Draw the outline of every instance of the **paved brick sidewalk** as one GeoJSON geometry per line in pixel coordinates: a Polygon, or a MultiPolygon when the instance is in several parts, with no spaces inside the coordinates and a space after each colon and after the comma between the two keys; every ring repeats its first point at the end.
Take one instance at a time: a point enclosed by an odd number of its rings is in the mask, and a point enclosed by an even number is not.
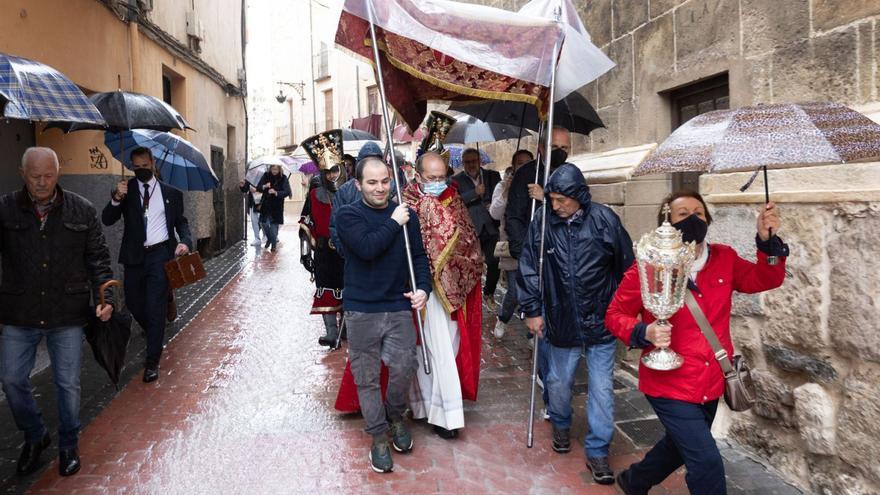
{"type": "MultiPolygon", "coordinates": [[[[522,334],[513,330],[499,344],[484,327],[483,367],[479,401],[466,407],[466,428],[458,439],[446,442],[433,435],[425,423],[414,423],[415,451],[408,455],[395,455],[395,472],[383,476],[370,471],[367,459],[368,439],[359,416],[337,414],[332,407],[345,359],[344,351],[329,352],[315,343],[323,328],[319,318],[306,315],[312,295],[307,275],[299,266],[295,232],[290,226],[281,233],[284,244],[276,254],[247,250],[244,267],[166,348],[159,382],[143,385],[138,376],[83,430],[80,445],[84,469],[74,477],[60,478],[54,463],[32,487],[35,493],[409,493],[616,493],[613,488],[592,484],[578,448],[566,456],[551,452],[549,423],[537,421],[535,448],[524,448],[530,350],[522,334]]],[[[617,470],[638,459],[657,432],[638,392],[632,391],[624,379],[617,380],[619,421],[612,451],[612,466],[617,470]]],[[[651,494],[684,494],[683,475],[679,471],[651,494]]],[[[576,415],[575,439],[584,436],[582,397],[576,415]]],[[[744,470],[752,461],[738,453],[744,470]]],[[[778,483],[774,477],[764,487],[778,483]]]]}

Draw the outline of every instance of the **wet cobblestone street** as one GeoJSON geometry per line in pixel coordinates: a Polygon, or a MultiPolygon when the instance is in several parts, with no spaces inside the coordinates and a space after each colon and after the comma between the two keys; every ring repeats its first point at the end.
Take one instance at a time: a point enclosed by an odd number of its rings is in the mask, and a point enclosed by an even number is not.
{"type": "MultiPolygon", "coordinates": [[[[294,224],[288,223],[281,233],[282,244],[276,254],[238,247],[242,263],[226,272],[229,283],[217,278],[214,298],[197,313],[193,302],[190,321],[165,348],[159,382],[144,385],[136,369],[126,387],[85,427],[80,440],[83,471],[69,478],[59,478],[54,461],[31,487],[34,493],[401,493],[617,493],[615,488],[593,484],[579,448],[564,456],[550,450],[550,424],[537,418],[534,449],[525,448],[530,350],[521,324],[498,341],[491,335],[492,318],[486,318],[483,331],[483,363],[478,403],[466,403],[466,427],[458,439],[447,441],[436,437],[424,422],[409,422],[416,440],[413,453],[394,455],[395,472],[381,476],[371,471],[366,458],[370,440],[359,415],[341,415],[332,408],[345,362],[345,348],[331,353],[316,343],[324,328],[320,318],[308,316],[313,287],[300,264],[294,224]]],[[[639,392],[632,390],[632,380],[622,375],[616,380],[618,427],[612,449],[611,467],[620,469],[639,459],[661,432],[639,392]]],[[[764,469],[745,455],[724,449],[726,460],[742,467],[738,476],[748,480],[764,469]]],[[[730,493],[796,493],[770,473],[759,491],[737,490],[737,480],[730,480],[730,493]]],[[[681,469],[651,494],[687,494],[681,469]]],[[[578,395],[573,440],[576,447],[584,435],[583,396],[578,395]]],[[[187,297],[210,296],[208,287],[187,297]]],[[[17,447],[6,450],[7,459],[17,456],[17,447]]],[[[86,349],[84,360],[93,359],[86,349]]]]}

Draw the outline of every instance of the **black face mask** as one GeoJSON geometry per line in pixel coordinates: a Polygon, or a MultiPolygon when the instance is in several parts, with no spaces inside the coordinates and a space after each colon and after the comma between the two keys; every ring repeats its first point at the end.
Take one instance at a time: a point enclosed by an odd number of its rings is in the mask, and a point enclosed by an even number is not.
{"type": "Polygon", "coordinates": [[[135,177],[143,183],[147,183],[153,178],[153,174],[152,170],[143,168],[138,168],[134,170],[135,177]]]}
{"type": "Polygon", "coordinates": [[[682,232],[682,238],[683,242],[695,242],[698,244],[702,243],[705,239],[709,225],[703,220],[699,218],[695,213],[686,218],[671,225],[682,232]]]}
{"type": "Polygon", "coordinates": [[[551,167],[556,168],[565,163],[567,159],[567,152],[560,148],[551,150],[551,167]]]}

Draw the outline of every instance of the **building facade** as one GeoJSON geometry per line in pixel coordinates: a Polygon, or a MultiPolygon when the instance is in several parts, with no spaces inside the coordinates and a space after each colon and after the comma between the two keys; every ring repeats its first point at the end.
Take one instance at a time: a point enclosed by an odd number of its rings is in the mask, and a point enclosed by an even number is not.
{"type": "MultiPolygon", "coordinates": [[[[243,174],[246,146],[246,110],[243,99],[245,87],[244,56],[244,3],[240,0],[194,0],[183,2],[140,0],[52,0],[42,1],[0,0],[0,52],[40,61],[64,73],[87,94],[119,89],[152,95],[173,105],[195,130],[176,132],[200,149],[222,183],[212,192],[185,192],[186,210],[192,231],[202,255],[211,255],[242,238],[243,208],[237,181],[243,174]]],[[[22,187],[17,168],[24,148],[35,145],[52,147],[59,155],[62,172],[61,185],[90,199],[100,209],[108,201],[109,193],[121,176],[122,166],[104,144],[104,132],[82,131],[66,134],[37,123],[10,121],[0,123],[0,188],[4,192],[22,187]]],[[[121,236],[121,225],[105,229],[114,259],[121,236]]]]}
{"type": "Polygon", "coordinates": [[[371,65],[335,48],[334,38],[341,6],[341,1],[296,0],[292,1],[274,0],[248,3],[248,15],[252,25],[247,49],[249,70],[249,112],[256,116],[251,129],[251,156],[291,152],[304,139],[316,133],[335,128],[351,128],[353,120],[381,112],[378,103],[378,95],[371,65]]]}
{"type": "MultiPolygon", "coordinates": [[[[707,239],[734,246],[742,255],[753,258],[755,214],[763,202],[763,181],[760,176],[746,193],[739,190],[751,173],[714,175],[670,174],[631,178],[632,169],[676,128],[691,117],[712,110],[770,103],[806,101],[830,101],[845,104],[880,122],[880,1],[866,0],[593,0],[575,2],[594,41],[618,66],[582,90],[607,126],[586,137],[575,136],[573,162],[583,168],[595,200],[609,204],[620,214],[635,241],[654,226],[661,198],[679,187],[696,188],[704,195],[715,219],[707,239]]],[[[833,494],[880,493],[880,356],[880,247],[880,162],[770,171],[770,198],[778,204],[784,222],[780,234],[792,248],[784,287],[762,296],[736,297],[731,325],[735,344],[755,369],[759,395],[757,404],[749,413],[722,412],[716,421],[715,434],[730,437],[765,457],[789,479],[810,492],[833,494]]],[[[526,2],[510,0],[488,0],[474,2],[515,10],[526,2]]],[[[496,149],[496,161],[508,160],[511,147],[496,149]]]]}

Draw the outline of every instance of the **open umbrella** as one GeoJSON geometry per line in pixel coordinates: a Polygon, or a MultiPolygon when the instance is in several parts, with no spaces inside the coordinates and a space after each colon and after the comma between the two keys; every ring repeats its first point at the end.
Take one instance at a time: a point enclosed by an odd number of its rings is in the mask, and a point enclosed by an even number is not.
{"type": "Polygon", "coordinates": [[[313,161],[309,161],[302,164],[298,169],[302,173],[308,175],[318,174],[318,169],[316,165],[313,161]]]}
{"type": "Polygon", "coordinates": [[[285,157],[274,155],[266,155],[253,160],[248,165],[245,175],[246,180],[253,185],[256,185],[265,172],[267,172],[270,166],[275,165],[280,166],[283,174],[288,176],[292,173],[290,167],[285,159],[290,157],[285,157]]]}
{"type": "MultiPolygon", "coordinates": [[[[106,121],[107,126],[98,126],[86,123],[76,123],[52,122],[47,128],[58,128],[67,133],[82,130],[104,130],[108,132],[119,133],[127,130],[138,129],[147,129],[166,132],[175,129],[192,129],[179,112],[170,105],[159,99],[149,95],[118,90],[114,91],[93,94],[89,98],[99,111],[106,121]]],[[[123,144],[121,139],[116,151],[122,152],[123,144]]]]}
{"type": "Polygon", "coordinates": [[[362,130],[354,129],[341,129],[342,133],[343,141],[350,140],[348,141],[369,140],[377,140],[378,138],[368,132],[362,130]]]}
{"type": "MultiPolygon", "coordinates": [[[[512,125],[535,131],[539,130],[541,120],[534,106],[517,102],[488,100],[479,102],[453,103],[450,109],[473,116],[485,122],[512,125]]],[[[592,130],[606,127],[593,107],[581,93],[574,92],[554,104],[554,125],[562,126],[571,132],[588,135],[592,130]]]]}
{"type": "Polygon", "coordinates": [[[523,129],[515,125],[496,123],[488,123],[478,119],[470,115],[458,114],[454,116],[458,119],[451,127],[447,134],[444,142],[454,144],[467,144],[481,142],[492,142],[509,139],[518,139],[523,133],[523,129]]]}
{"type": "Polygon", "coordinates": [[[48,127],[60,128],[65,132],[72,132],[82,130],[105,130],[109,132],[117,132],[134,129],[148,129],[160,131],[169,131],[173,129],[192,129],[179,112],[170,105],[155,97],[143,94],[118,90],[109,92],[96,93],[88,97],[105,119],[107,126],[84,123],[74,123],[70,124],[54,123],[48,127]]]}
{"type": "Polygon", "coordinates": [[[767,179],[767,168],[777,168],[839,164],[875,159],[880,156],[880,126],[865,116],[843,105],[829,102],[811,102],[762,105],[710,112],[694,117],[676,130],[633,171],[633,176],[670,172],[699,171],[716,173],[755,170],[755,174],[740,190],[746,190],[760,171],[764,174],[765,201],[769,203],[769,187],[767,179]]]}
{"type": "Polygon", "coordinates": [[[76,85],[60,72],[48,66],[35,61],[0,53],[0,118],[73,123],[83,123],[102,128],[107,124],[97,108],[76,85]]]}
{"type": "Polygon", "coordinates": [[[676,130],[633,171],[634,176],[658,173],[691,171],[718,172],[733,172],[760,169],[764,167],[777,168],[838,164],[868,160],[880,157],[880,126],[861,114],[845,106],[829,102],[811,102],[762,105],[710,112],[694,117],[676,130]]]}
{"type": "MultiPolygon", "coordinates": [[[[120,309],[114,308],[111,318],[105,322],[94,316],[85,329],[86,339],[92,349],[94,357],[100,366],[106,370],[111,381],[118,389],[120,373],[125,361],[125,356],[128,342],[130,338],[131,315],[120,309]]],[[[105,293],[112,285],[121,288],[120,281],[110,280],[101,285],[99,290],[100,296],[100,304],[105,304],[105,293]]]]}
{"type": "MultiPolygon", "coordinates": [[[[449,165],[455,168],[459,168],[462,166],[461,157],[462,152],[466,147],[452,145],[443,147],[448,151],[450,156],[449,165]]],[[[483,150],[478,150],[480,154],[481,164],[484,165],[493,163],[489,155],[483,150]]]]}
{"type": "Polygon", "coordinates": [[[155,160],[156,167],[163,181],[179,189],[187,191],[208,191],[218,186],[220,182],[204,156],[192,143],[180,137],[170,133],[144,129],[137,129],[118,133],[105,132],[105,143],[111,151],[115,145],[117,150],[113,155],[128,168],[133,168],[130,158],[131,151],[141,146],[150,150],[155,160]],[[122,142],[121,151],[116,144],[122,142]]]}

